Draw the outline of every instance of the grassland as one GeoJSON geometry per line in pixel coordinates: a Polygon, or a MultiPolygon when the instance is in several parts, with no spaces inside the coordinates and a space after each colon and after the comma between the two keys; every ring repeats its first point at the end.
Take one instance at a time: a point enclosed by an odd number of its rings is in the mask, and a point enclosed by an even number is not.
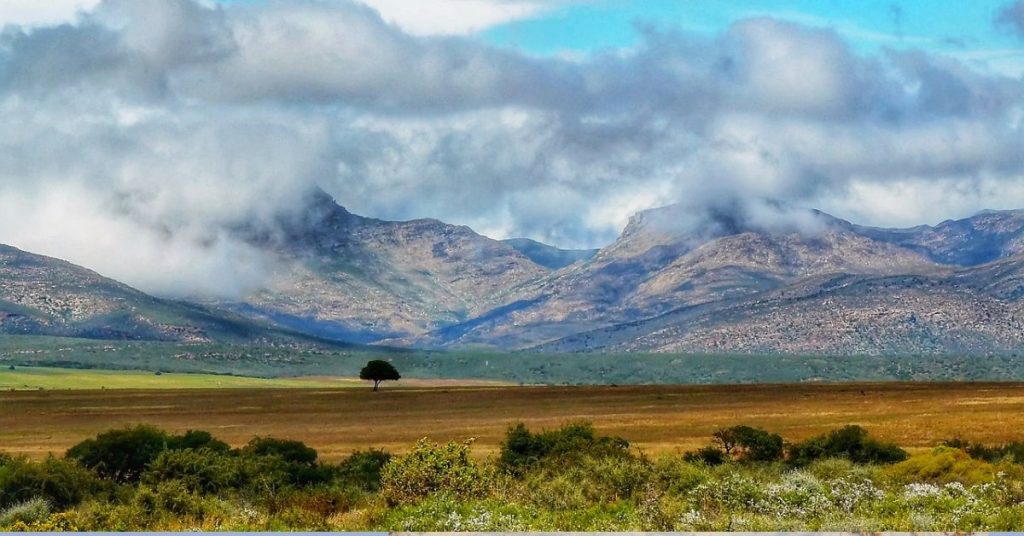
{"type": "Polygon", "coordinates": [[[639,449],[652,454],[685,451],[707,444],[712,432],[720,427],[741,424],[757,425],[795,441],[848,424],[860,424],[879,437],[920,452],[954,436],[992,444],[1024,438],[1024,383],[870,383],[726,386],[536,387],[389,387],[377,394],[364,389],[309,388],[301,389],[167,389],[149,390],[17,391],[0,393],[0,450],[42,458],[47,452],[60,453],[72,444],[106,430],[143,422],[178,432],[193,428],[207,429],[237,447],[257,435],[302,439],[328,460],[338,460],[357,449],[375,446],[402,453],[422,436],[438,440],[477,438],[473,453],[483,457],[494,452],[508,426],[521,420],[534,429],[552,428],[571,421],[589,420],[604,433],[625,437],[639,449]]]}
{"type": "Polygon", "coordinates": [[[365,382],[350,378],[318,377],[286,378],[258,378],[208,374],[161,373],[134,371],[87,370],[39,367],[0,368],[0,390],[92,390],[115,389],[203,389],[308,388],[340,388],[365,387],[365,382]]]}

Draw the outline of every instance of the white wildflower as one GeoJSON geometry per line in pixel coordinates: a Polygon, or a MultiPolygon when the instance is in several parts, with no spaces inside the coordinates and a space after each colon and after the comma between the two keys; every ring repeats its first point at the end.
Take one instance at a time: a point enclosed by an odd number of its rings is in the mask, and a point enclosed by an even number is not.
{"type": "Polygon", "coordinates": [[[698,510],[692,509],[689,511],[683,513],[680,517],[680,524],[687,527],[693,527],[703,522],[704,518],[702,512],[698,510]]]}
{"type": "Polygon", "coordinates": [[[903,495],[905,499],[912,500],[912,499],[936,497],[942,493],[942,488],[929,483],[912,483],[905,486],[903,495]]]}

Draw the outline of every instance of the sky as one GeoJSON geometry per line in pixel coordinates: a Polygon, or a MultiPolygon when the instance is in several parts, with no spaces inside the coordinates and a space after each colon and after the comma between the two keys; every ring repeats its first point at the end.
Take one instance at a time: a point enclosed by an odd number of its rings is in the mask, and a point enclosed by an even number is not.
{"type": "Polygon", "coordinates": [[[871,225],[907,226],[969,216],[983,209],[1024,208],[1024,0],[974,0],[970,2],[794,0],[423,0],[0,0],[0,239],[1,243],[70,260],[155,294],[240,296],[258,286],[274,262],[238,236],[238,228],[297,211],[312,188],[323,188],[354,213],[385,219],[438,218],[498,238],[525,236],[564,247],[598,247],[613,241],[633,213],[677,202],[698,212],[752,198],[770,198],[871,225]]]}

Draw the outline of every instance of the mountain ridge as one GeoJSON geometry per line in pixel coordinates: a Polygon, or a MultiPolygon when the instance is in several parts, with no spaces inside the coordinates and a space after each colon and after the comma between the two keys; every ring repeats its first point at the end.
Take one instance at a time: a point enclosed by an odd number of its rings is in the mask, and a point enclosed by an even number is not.
{"type": "Polygon", "coordinates": [[[0,287],[0,332],[190,339],[186,326],[200,325],[215,337],[231,337],[216,330],[219,325],[341,341],[439,349],[483,347],[504,350],[588,352],[609,351],[784,353],[816,352],[830,355],[974,352],[986,355],[1024,350],[1021,319],[1024,303],[1024,210],[984,211],[968,218],[902,229],[863,226],[820,212],[762,199],[739,200],[708,207],[673,205],[636,213],[613,243],[597,250],[564,250],[529,240],[493,240],[465,227],[428,219],[395,222],[354,215],[321,190],[313,190],[304,205],[271,221],[238,227],[235,234],[274,257],[279,264],[263,286],[238,301],[190,303],[153,298],[88,271],[67,276],[70,264],[42,263],[56,274],[37,282],[58,295],[34,300],[14,287],[33,272],[3,274],[6,285],[0,287]],[[66,305],[77,301],[94,313],[80,319],[66,305]],[[76,290],[51,285],[66,276],[79,283],[76,290]],[[116,303],[147,303],[141,316],[116,303]],[[38,313],[45,303],[58,303],[46,314],[38,313]],[[160,324],[161,315],[175,322],[160,324]]]}

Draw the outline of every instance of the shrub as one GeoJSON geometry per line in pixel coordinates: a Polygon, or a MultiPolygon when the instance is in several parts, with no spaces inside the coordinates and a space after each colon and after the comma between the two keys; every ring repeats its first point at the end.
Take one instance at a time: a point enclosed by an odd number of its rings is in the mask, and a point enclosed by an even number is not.
{"type": "Polygon", "coordinates": [[[198,450],[187,449],[165,451],[153,462],[143,477],[142,481],[153,486],[165,481],[179,481],[191,491],[202,493],[218,493],[231,488],[240,488],[248,482],[248,478],[240,470],[239,457],[226,455],[216,452],[203,449],[198,450]]]}
{"type": "Polygon", "coordinates": [[[752,462],[759,461],[776,461],[782,458],[783,452],[783,440],[780,435],[770,433],[764,430],[746,426],[736,426],[729,428],[722,429],[714,433],[713,437],[717,440],[726,454],[739,460],[752,462]]]}
{"type": "Polygon", "coordinates": [[[810,439],[788,446],[787,460],[793,465],[804,466],[815,460],[826,458],[844,458],[858,464],[891,464],[906,460],[908,456],[906,452],[894,444],[880,442],[870,437],[866,430],[856,425],[850,425],[810,439]]]}
{"type": "Polygon", "coordinates": [[[37,497],[10,506],[0,512],[0,528],[9,528],[18,523],[22,523],[29,525],[42,522],[48,518],[51,512],[51,507],[48,501],[45,499],[37,497]]]}
{"type": "Polygon", "coordinates": [[[297,489],[293,488],[277,493],[272,497],[268,497],[266,502],[269,512],[275,513],[300,510],[315,514],[321,518],[327,518],[337,513],[349,511],[363,495],[360,491],[350,488],[338,488],[330,486],[317,486],[307,488],[297,489]]]}
{"type": "Polygon", "coordinates": [[[993,463],[997,462],[1005,458],[1009,458],[1018,463],[1024,463],[1024,443],[1014,442],[1008,443],[1001,446],[987,446],[978,442],[972,443],[959,439],[952,439],[944,442],[943,445],[949,447],[962,450],[975,459],[987,461],[993,463]]]}
{"type": "Polygon", "coordinates": [[[847,458],[823,458],[812,462],[802,468],[809,473],[822,480],[827,481],[832,481],[844,479],[851,479],[855,481],[871,480],[873,473],[873,467],[862,464],[856,464],[847,458]]]}
{"type": "Polygon", "coordinates": [[[259,491],[267,489],[276,490],[289,485],[292,480],[286,463],[274,457],[259,457],[218,452],[205,449],[193,450],[166,450],[152,463],[148,471],[144,474],[143,481],[154,486],[162,482],[173,481],[179,482],[189,490],[197,493],[220,494],[232,491],[259,491]]]}
{"type": "Polygon", "coordinates": [[[318,457],[318,452],[299,441],[257,437],[250,441],[248,445],[243,449],[243,453],[256,456],[275,456],[288,463],[307,465],[314,465],[318,457]]]}
{"type": "Polygon", "coordinates": [[[92,473],[75,463],[50,457],[38,464],[25,459],[16,459],[0,468],[0,507],[6,507],[33,499],[45,499],[55,508],[61,509],[78,504],[85,498],[99,489],[98,483],[92,473]]]}
{"type": "Polygon", "coordinates": [[[469,442],[461,444],[450,442],[445,445],[441,445],[422,438],[410,453],[393,460],[384,466],[382,476],[382,494],[389,504],[411,503],[433,494],[445,493],[458,497],[466,497],[474,495],[482,489],[481,472],[470,457],[469,442]]]}
{"type": "Polygon", "coordinates": [[[208,514],[219,510],[219,505],[214,501],[205,499],[200,495],[189,489],[183,483],[176,481],[160,482],[156,487],[143,486],[139,487],[131,504],[142,512],[150,516],[157,516],[165,512],[179,518],[202,518],[208,514]]]}
{"type": "Polygon", "coordinates": [[[630,498],[639,493],[650,481],[654,474],[648,461],[632,458],[604,457],[584,457],[574,463],[564,466],[547,465],[526,475],[525,486],[544,506],[565,509],[583,509],[594,504],[606,504],[630,498]]]}
{"type": "Polygon", "coordinates": [[[688,452],[683,456],[684,461],[692,463],[702,463],[710,467],[721,465],[727,461],[727,456],[724,450],[713,445],[709,445],[696,451],[688,452]]]}
{"type": "Polygon", "coordinates": [[[653,473],[655,481],[661,489],[669,493],[680,495],[685,494],[711,478],[710,467],[702,462],[693,462],[687,461],[677,456],[661,456],[655,460],[653,467],[653,473]]]}
{"type": "Polygon", "coordinates": [[[530,432],[524,424],[521,423],[509,429],[502,445],[499,466],[507,472],[520,475],[527,470],[545,461],[553,460],[560,465],[577,463],[584,457],[628,457],[629,442],[619,437],[595,436],[593,428],[589,423],[570,424],[557,429],[534,434],[530,432]]]}
{"type": "Polygon", "coordinates": [[[67,451],[66,457],[79,461],[82,465],[95,471],[100,477],[122,483],[137,482],[150,463],[167,448],[168,437],[163,431],[149,426],[139,426],[121,430],[113,430],[100,434],[94,439],[90,439],[82,442],[67,451]]]}
{"type": "Polygon", "coordinates": [[[216,452],[223,453],[230,451],[230,446],[226,443],[215,438],[209,432],[197,430],[189,430],[184,434],[169,437],[167,441],[167,449],[172,450],[177,450],[194,449],[192,450],[205,449],[216,452]]]}
{"type": "Polygon", "coordinates": [[[968,454],[961,450],[943,446],[935,448],[932,452],[912,457],[905,461],[892,466],[887,470],[887,474],[899,481],[907,484],[923,482],[927,483],[942,484],[953,482],[959,482],[966,485],[978,484],[994,480],[997,470],[993,465],[983,461],[970,458],[968,454]]]}
{"type": "Polygon", "coordinates": [[[13,532],[46,532],[50,533],[61,532],[77,532],[81,530],[73,513],[65,512],[51,514],[45,519],[31,523],[17,522],[11,527],[13,532]]]}
{"type": "Polygon", "coordinates": [[[1013,461],[1017,463],[1024,463],[1024,443],[1020,442],[1012,442],[999,447],[1003,458],[1012,458],[1013,461]]]}
{"type": "Polygon", "coordinates": [[[384,467],[392,458],[391,454],[381,450],[372,449],[365,451],[357,451],[339,465],[338,469],[339,477],[347,483],[355,486],[362,490],[371,492],[380,491],[382,471],[384,467]]]}

